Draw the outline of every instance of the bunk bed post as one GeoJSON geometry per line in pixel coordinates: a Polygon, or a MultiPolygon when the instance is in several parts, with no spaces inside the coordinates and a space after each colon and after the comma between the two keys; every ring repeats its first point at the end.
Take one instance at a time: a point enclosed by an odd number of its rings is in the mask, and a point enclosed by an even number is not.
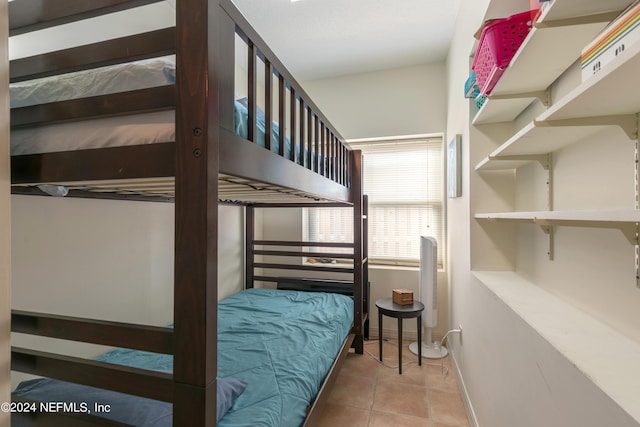
{"type": "Polygon", "coordinates": [[[176,26],[177,99],[176,110],[175,250],[174,319],[174,386],[173,425],[216,425],[217,332],[218,187],[220,127],[233,129],[233,110],[229,106],[233,105],[233,83],[224,86],[223,82],[233,82],[235,24],[222,9],[219,0],[182,0],[177,3],[176,26]]]}
{"type": "Polygon", "coordinates": [[[367,194],[362,196],[363,204],[363,217],[362,221],[363,227],[363,237],[362,241],[363,247],[363,292],[364,312],[366,315],[366,319],[364,322],[364,331],[363,336],[365,340],[369,340],[370,303],[369,265],[368,242],[369,242],[368,223],[369,207],[367,194]]]}
{"type": "Polygon", "coordinates": [[[296,116],[297,112],[296,105],[296,91],[292,86],[290,89],[290,138],[290,159],[294,162],[298,162],[296,158],[296,143],[297,145],[296,136],[296,130],[297,126],[296,121],[296,116]]]}
{"type": "Polygon", "coordinates": [[[246,257],[245,266],[245,288],[254,288],[254,260],[255,220],[255,207],[251,205],[247,205],[245,209],[245,259],[246,257]]]}
{"type": "Polygon", "coordinates": [[[353,203],[354,239],[354,270],[353,274],[354,284],[354,331],[356,335],[354,342],[356,353],[360,354],[364,354],[363,321],[364,316],[363,297],[364,282],[363,259],[364,250],[363,245],[363,197],[362,153],[359,149],[351,152],[350,160],[351,178],[351,190],[353,203]]]}
{"type": "MultiPolygon", "coordinates": [[[[247,72],[248,86],[248,124],[248,139],[251,141],[256,141],[258,133],[257,123],[256,119],[257,115],[257,64],[258,60],[257,55],[257,48],[251,41],[248,46],[248,68],[247,72]]],[[[270,150],[271,144],[271,129],[266,126],[265,133],[265,148],[270,150]]],[[[266,120],[271,120],[271,110],[267,109],[267,115],[266,120]]],[[[268,85],[265,90],[269,97],[271,94],[271,89],[268,85]]],[[[266,70],[270,70],[270,66],[266,66],[266,70]]]]}

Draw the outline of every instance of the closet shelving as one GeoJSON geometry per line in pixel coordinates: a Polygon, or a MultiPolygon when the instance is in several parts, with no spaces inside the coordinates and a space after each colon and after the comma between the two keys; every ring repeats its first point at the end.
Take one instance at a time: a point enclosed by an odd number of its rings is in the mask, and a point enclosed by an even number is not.
{"type": "MultiPolygon", "coordinates": [[[[612,329],[595,314],[576,307],[571,297],[565,299],[558,296],[574,291],[563,286],[555,295],[555,282],[545,283],[554,269],[544,272],[532,265],[516,266],[521,259],[509,258],[511,252],[525,245],[521,239],[531,237],[528,231],[513,233],[513,225],[538,228],[547,236],[549,259],[554,257],[554,235],[557,228],[571,227],[589,233],[593,227],[621,234],[635,251],[635,282],[640,288],[640,248],[638,244],[640,213],[638,137],[640,98],[634,88],[640,68],[640,44],[632,45],[598,72],[561,97],[545,99],[555,81],[567,70],[571,73],[580,71],[571,68],[579,58],[580,52],[607,23],[584,23],[580,17],[596,15],[611,20],[633,0],[614,1],[586,0],[553,0],[543,13],[494,90],[494,96],[489,98],[472,121],[471,136],[478,135],[478,147],[487,142],[499,142],[480,153],[472,151],[476,160],[474,181],[482,197],[472,202],[473,217],[479,227],[472,234],[472,248],[481,246],[472,274],[528,324],[636,421],[640,424],[640,402],[628,396],[638,396],[638,383],[628,380],[638,374],[636,357],[640,352],[638,343],[612,329]],[[623,209],[571,210],[553,210],[554,170],[559,173],[567,163],[554,162],[553,155],[563,160],[566,152],[557,153],[566,147],[594,140],[588,136],[616,126],[616,131],[607,133],[635,145],[635,156],[620,166],[635,171],[635,201],[631,191],[623,209]],[[531,206],[542,202],[533,190],[531,202],[516,192],[530,180],[541,177],[536,167],[542,167],[546,173],[547,209],[534,211],[536,205],[517,212],[518,202],[531,206]],[[544,111],[506,138],[497,138],[538,97],[549,103],[544,111]],[[485,250],[492,255],[484,256],[485,250]]],[[[566,265],[558,268],[569,280],[574,266],[566,265]]],[[[491,0],[490,10],[504,4],[506,0],[491,0]]],[[[573,240],[570,246],[565,241],[557,250],[573,248],[578,240],[573,240]]],[[[591,257],[598,248],[585,248],[591,257]]],[[[570,284],[577,289],[582,285],[577,282],[570,284]]],[[[521,116],[517,124],[526,123],[521,116]]],[[[531,109],[524,114],[534,115],[531,109]]],[[[572,257],[565,252],[562,258],[572,257]]]]}
{"type": "MultiPolygon", "coordinates": [[[[608,126],[618,126],[629,138],[637,144],[638,136],[638,112],[640,112],[640,99],[635,92],[620,82],[631,82],[635,80],[640,66],[640,43],[629,47],[624,54],[617,57],[599,72],[586,80],[554,104],[510,138],[475,166],[476,171],[514,169],[535,161],[539,162],[545,169],[549,169],[553,152],[595,133],[608,126]]],[[[594,212],[595,217],[600,216],[600,221],[591,222],[605,225],[618,222],[603,213],[594,212]]],[[[545,18],[562,5],[566,9],[566,2],[555,0],[545,12],[545,18]]],[[[511,216],[503,215],[504,220],[515,220],[521,216],[515,214],[511,216]]],[[[640,222],[640,218],[634,214],[629,217],[629,222],[640,222]]],[[[479,219],[487,219],[494,214],[475,215],[479,219]]],[[[528,74],[537,74],[539,68],[535,68],[528,74]]],[[[574,213],[568,212],[563,215],[567,217],[574,213]]],[[[549,186],[553,185],[550,175],[549,186]]],[[[578,224],[580,218],[576,218],[578,224]]]]}
{"type": "MultiPolygon", "coordinates": [[[[590,41],[622,10],[628,5],[628,0],[593,1],[573,0],[554,0],[541,14],[489,97],[473,120],[473,124],[480,124],[506,122],[513,120],[537,98],[547,106],[551,104],[550,86],[580,55],[582,48],[590,41]]],[[[493,10],[499,10],[501,1],[492,2],[493,10]]],[[[495,14],[490,7],[490,15],[495,14]]]]}
{"type": "MultiPolygon", "coordinates": [[[[635,209],[640,208],[638,159],[638,113],[640,109],[640,97],[623,82],[635,82],[640,66],[640,43],[631,46],[595,75],[590,77],[552,105],[487,156],[474,167],[476,171],[517,169],[532,162],[538,162],[547,174],[547,212],[477,213],[474,217],[479,220],[495,220],[517,222],[531,222],[541,225],[549,240],[549,258],[553,258],[553,226],[569,226],[619,228],[636,248],[636,283],[640,288],[640,253],[638,243],[640,216],[636,210],[626,211],[595,211],[586,213],[579,211],[553,211],[553,182],[552,157],[554,152],[596,133],[609,126],[617,126],[635,145],[635,209]]],[[[554,24],[544,28],[538,28],[546,23],[578,22],[584,18],[570,18],[569,13],[577,14],[581,17],[611,16],[604,8],[624,8],[630,1],[605,3],[594,1],[554,0],[543,13],[507,71],[493,92],[499,94],[508,90],[514,93],[518,91],[517,80],[512,73],[526,63],[532,66],[526,76],[550,75],[548,61],[540,60],[538,64],[524,62],[523,58],[535,57],[549,52],[570,38],[564,38],[562,43],[553,43],[553,39],[546,39],[546,46],[542,44],[544,31],[560,28],[554,24]]],[[[473,121],[474,125],[483,123],[491,117],[482,111],[484,106],[473,121]]],[[[519,87],[521,94],[534,88],[528,79],[520,79],[528,82],[519,87]]],[[[575,37],[584,47],[596,34],[585,40],[584,32],[575,37]]],[[[593,28],[594,24],[580,24],[570,25],[574,32],[585,27],[593,28]]],[[[507,115],[493,120],[497,122],[510,120],[507,115]]],[[[493,99],[500,102],[513,102],[513,99],[493,99]]],[[[579,55],[574,53],[570,62],[564,66],[570,65],[579,55]]],[[[548,86],[552,82],[543,82],[540,86],[548,86]]],[[[513,114],[517,114],[514,106],[510,105],[513,114]]],[[[557,76],[565,70],[559,69],[557,76]]],[[[485,104],[491,105],[492,99],[485,104]]]]}

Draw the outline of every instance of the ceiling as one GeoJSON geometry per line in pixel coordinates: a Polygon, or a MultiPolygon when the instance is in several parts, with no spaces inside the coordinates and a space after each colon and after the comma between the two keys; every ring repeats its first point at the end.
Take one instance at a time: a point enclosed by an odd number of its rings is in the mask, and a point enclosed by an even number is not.
{"type": "Polygon", "coordinates": [[[460,0],[303,0],[292,2],[288,0],[232,0],[283,63],[297,80],[304,81],[427,63],[443,61],[446,57],[453,33],[460,0]]]}
{"type": "MultiPolygon", "coordinates": [[[[443,61],[446,57],[453,34],[456,17],[461,0],[298,0],[232,0],[291,73],[299,81],[312,80],[420,64],[443,61]]],[[[26,35],[9,38],[11,58],[33,55],[44,51],[60,49],[77,44],[77,34],[86,35],[85,44],[136,32],[147,31],[173,25],[176,0],[167,0],[146,7],[144,16],[122,12],[43,31],[43,37],[26,35]],[[117,19],[116,25],[109,19],[117,19]]]]}

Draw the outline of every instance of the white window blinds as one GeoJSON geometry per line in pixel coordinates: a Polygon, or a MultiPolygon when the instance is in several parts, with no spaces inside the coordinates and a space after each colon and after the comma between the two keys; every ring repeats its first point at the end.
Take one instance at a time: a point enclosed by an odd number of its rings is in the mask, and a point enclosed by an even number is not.
{"type": "MultiPolygon", "coordinates": [[[[372,263],[416,263],[419,258],[419,236],[424,235],[432,236],[438,240],[438,262],[442,266],[443,240],[443,174],[442,137],[429,137],[371,141],[350,143],[351,148],[363,150],[364,193],[369,196],[369,257],[372,263]]],[[[323,241],[352,241],[352,213],[349,209],[331,208],[321,208],[309,210],[309,236],[312,240],[323,241]]]]}

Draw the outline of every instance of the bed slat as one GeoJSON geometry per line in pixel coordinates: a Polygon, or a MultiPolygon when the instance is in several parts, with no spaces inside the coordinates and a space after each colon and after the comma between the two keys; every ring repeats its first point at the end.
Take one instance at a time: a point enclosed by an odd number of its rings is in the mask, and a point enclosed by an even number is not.
{"type": "Polygon", "coordinates": [[[104,321],[22,311],[12,310],[11,326],[13,332],[44,336],[103,345],[114,346],[166,354],[173,354],[173,333],[171,329],[166,328],[104,321]]]}
{"type": "Polygon", "coordinates": [[[314,114],[314,144],[315,148],[314,148],[316,156],[315,161],[316,159],[314,171],[322,175],[321,168],[321,162],[323,154],[320,148],[321,140],[320,125],[320,121],[318,116],[314,114]]]}
{"type": "Polygon", "coordinates": [[[306,155],[308,148],[308,143],[306,139],[306,120],[304,100],[301,98],[299,98],[299,123],[300,121],[299,130],[300,158],[300,162],[299,164],[306,168],[308,164],[306,155]]]}
{"type": "Polygon", "coordinates": [[[306,117],[307,139],[307,147],[306,158],[307,156],[306,164],[307,168],[314,171],[314,166],[312,163],[313,141],[314,143],[313,136],[313,114],[311,108],[307,108],[306,111],[307,119],[306,117]]]}
{"type": "Polygon", "coordinates": [[[161,56],[175,54],[175,43],[176,31],[174,27],[101,42],[14,60],[10,62],[10,82],[16,82],[94,68],[161,56]]]}
{"type": "Polygon", "coordinates": [[[13,184],[27,184],[65,182],[92,180],[123,179],[131,179],[151,177],[171,177],[175,175],[175,148],[174,143],[163,143],[135,146],[114,147],[105,149],[82,150],[18,156],[11,156],[11,172],[13,184]]]}
{"type": "Polygon", "coordinates": [[[292,256],[296,257],[298,256],[316,258],[332,258],[349,259],[353,259],[353,254],[337,253],[316,252],[294,251],[283,251],[261,250],[254,250],[253,253],[257,255],[280,256],[292,256]]]}
{"type": "MultiPolygon", "coordinates": [[[[74,198],[96,199],[111,200],[122,200],[149,202],[173,203],[174,199],[173,195],[169,196],[164,195],[146,194],[130,194],[114,193],[96,192],[81,190],[70,189],[68,193],[65,197],[74,198]]],[[[49,196],[48,194],[36,187],[11,186],[11,194],[33,196],[49,196]]]]}
{"type": "Polygon", "coordinates": [[[16,35],[41,29],[64,24],[102,15],[159,2],[164,0],[93,0],[89,1],[83,0],[22,0],[9,2],[9,12],[10,36],[16,35]]]}
{"type": "MultiPolygon", "coordinates": [[[[286,133],[286,115],[285,111],[286,105],[286,86],[284,78],[280,73],[278,79],[278,98],[279,102],[278,115],[278,121],[281,125],[279,129],[279,136],[278,134],[279,142],[279,152],[280,156],[285,157],[286,133]]],[[[269,120],[267,123],[271,123],[269,120]]],[[[293,151],[293,146],[291,148],[293,151]]]]}
{"type": "Polygon", "coordinates": [[[96,118],[103,118],[121,115],[166,110],[175,108],[176,97],[174,84],[138,90],[50,103],[11,109],[11,128],[15,129],[29,126],[49,124],[62,122],[96,118]]]}
{"type": "Polygon", "coordinates": [[[290,88],[290,136],[289,136],[291,147],[289,160],[297,162],[296,157],[296,147],[297,143],[296,138],[296,130],[297,126],[296,121],[296,115],[297,111],[296,106],[297,96],[294,88],[290,88]]]}
{"type": "MultiPolygon", "coordinates": [[[[248,46],[248,98],[248,139],[254,142],[258,134],[257,125],[257,63],[258,59],[257,54],[257,47],[251,43],[248,46]]],[[[265,147],[270,150],[270,143],[271,139],[265,136],[265,147]]],[[[270,134],[271,131],[270,126],[265,126],[265,132],[270,134]]],[[[270,123],[270,121],[266,121],[266,123],[270,123]]],[[[268,84],[266,81],[264,85],[268,84]]]]}
{"type": "Polygon", "coordinates": [[[279,269],[289,270],[308,271],[318,271],[338,273],[352,273],[354,272],[353,268],[343,267],[344,268],[336,267],[330,267],[307,265],[288,265],[284,264],[262,263],[254,263],[254,268],[279,269]]]}
{"type": "Polygon", "coordinates": [[[352,243],[325,242],[312,242],[290,241],[263,240],[256,240],[252,243],[256,246],[260,245],[271,246],[287,246],[310,247],[324,247],[347,248],[353,248],[354,244],[352,243]]]}
{"type": "MultiPolygon", "coordinates": [[[[274,99],[273,88],[273,68],[270,62],[267,60],[264,65],[265,74],[264,88],[265,105],[264,112],[265,117],[264,120],[265,124],[273,123],[273,103],[274,99]]],[[[273,138],[273,126],[264,125],[265,148],[269,150],[271,149],[271,145],[273,138]]],[[[282,145],[279,149],[283,149],[282,145]]]]}
{"type": "Polygon", "coordinates": [[[12,347],[11,356],[11,369],[17,371],[110,390],[167,402],[173,402],[173,382],[170,374],[123,366],[34,350],[12,347]]]}

